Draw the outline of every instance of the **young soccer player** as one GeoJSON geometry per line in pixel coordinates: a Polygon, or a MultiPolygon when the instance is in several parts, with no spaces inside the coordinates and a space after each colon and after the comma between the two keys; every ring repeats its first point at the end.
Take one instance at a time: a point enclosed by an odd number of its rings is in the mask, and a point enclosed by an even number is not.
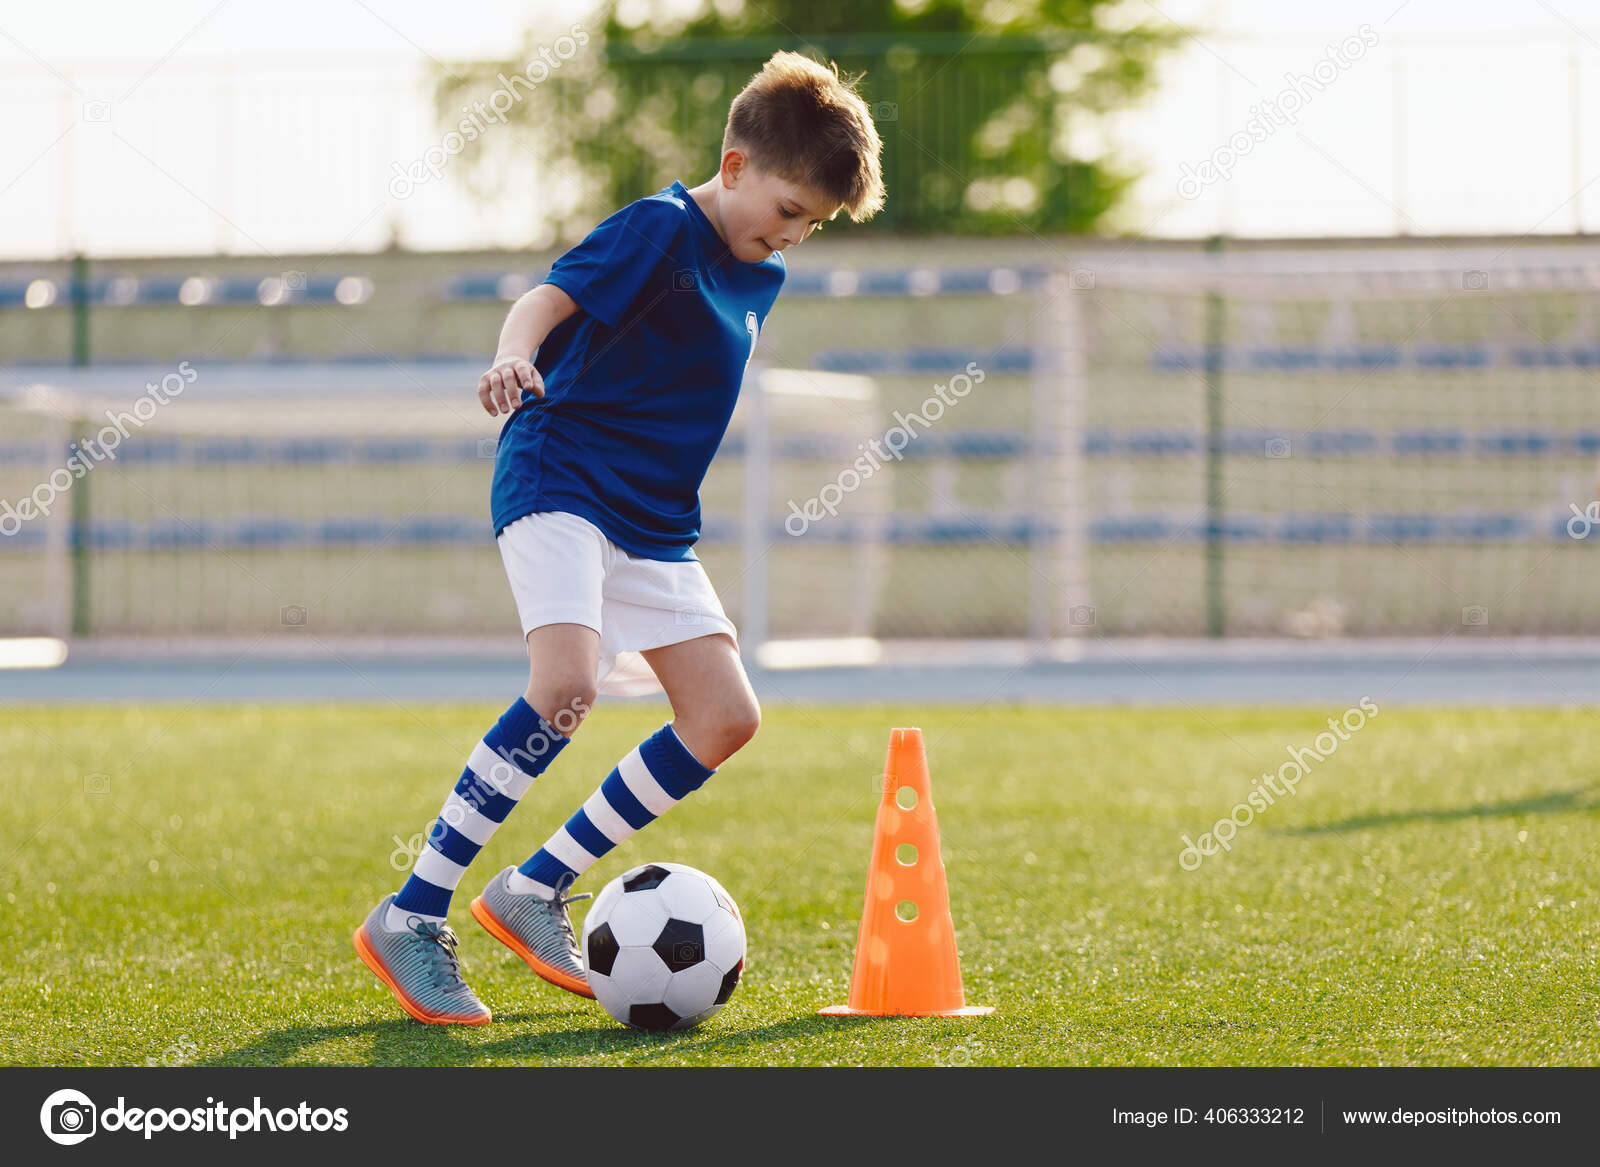
{"type": "Polygon", "coordinates": [[[596,861],[696,789],[757,732],[760,711],[738,655],[735,631],[692,548],[700,532],[698,489],[731,417],[746,366],[786,274],[781,254],[842,209],[860,222],[883,206],[879,135],[852,84],[804,55],[779,51],[732,101],[717,175],[691,190],[676,182],[617,211],[556,262],[545,281],[513,305],[477,397],[491,417],[505,412],[492,485],[493,522],[531,660],[528,687],[473,749],[404,886],[381,900],[353,935],[357,952],[411,1016],[429,1023],[487,1024],[492,1015],[462,979],[446,911],[468,865],[571,737],[599,693],[635,694],[665,690],[674,718],[625,757],[580,808],[523,864],[500,871],[470,906],[476,920],[548,982],[590,997],[568,912],[571,884],[596,861]]]}

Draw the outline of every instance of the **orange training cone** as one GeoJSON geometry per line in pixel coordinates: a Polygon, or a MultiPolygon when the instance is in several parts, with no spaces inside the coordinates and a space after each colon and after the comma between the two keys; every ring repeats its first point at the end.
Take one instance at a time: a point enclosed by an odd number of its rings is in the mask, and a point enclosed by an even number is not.
{"type": "Polygon", "coordinates": [[[882,799],[877,812],[873,849],[848,1005],[823,1008],[822,1015],[909,1016],[974,1016],[990,1013],[992,1008],[965,1004],[931,788],[920,728],[895,728],[891,734],[882,799]]]}

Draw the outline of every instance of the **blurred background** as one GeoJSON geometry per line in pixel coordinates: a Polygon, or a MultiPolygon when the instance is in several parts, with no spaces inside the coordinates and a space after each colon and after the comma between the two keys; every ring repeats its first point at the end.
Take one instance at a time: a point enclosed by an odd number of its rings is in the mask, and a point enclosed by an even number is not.
{"type": "Polygon", "coordinates": [[[1436,0],[1073,2],[903,0],[845,4],[622,0],[582,5],[206,1],[142,10],[99,2],[7,13],[0,25],[6,159],[0,170],[0,627],[5,664],[67,667],[1,674],[0,696],[149,695],[261,694],[502,692],[522,652],[486,506],[497,425],[473,397],[507,307],[598,221],[633,199],[714,174],[729,100],[774,50],[796,48],[856,76],[884,140],[888,207],[870,224],[834,221],[798,251],[704,497],[703,557],[764,685],[801,696],[880,691],[886,672],[946,696],[964,669],[992,669],[984,693],[1191,696],[1311,695],[1347,662],[1382,659],[1491,679],[1476,696],[1593,700],[1596,688],[1600,323],[1600,22],[1575,0],[1521,6],[1436,0]],[[1273,660],[1241,681],[1216,662],[1273,660]],[[874,440],[896,456],[858,462],[874,440]]]}

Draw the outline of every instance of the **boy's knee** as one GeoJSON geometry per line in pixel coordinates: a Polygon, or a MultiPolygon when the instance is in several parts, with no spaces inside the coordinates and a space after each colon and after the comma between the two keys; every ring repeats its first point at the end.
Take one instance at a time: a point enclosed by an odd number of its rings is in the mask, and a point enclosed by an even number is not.
{"type": "Polygon", "coordinates": [[[760,708],[752,699],[723,711],[718,721],[717,729],[722,751],[726,755],[731,755],[753,739],[760,726],[760,708]]]}
{"type": "Polygon", "coordinates": [[[591,710],[597,697],[594,679],[579,676],[567,678],[543,678],[530,682],[525,698],[530,706],[565,736],[570,736],[591,710]]]}
{"type": "Polygon", "coordinates": [[[701,764],[712,769],[717,768],[753,738],[760,724],[760,711],[753,698],[746,703],[712,709],[699,710],[696,714],[679,716],[673,723],[679,738],[701,764]]]}
{"type": "Polygon", "coordinates": [[[730,720],[727,728],[730,739],[736,741],[735,749],[740,748],[754,738],[760,726],[761,716],[759,705],[752,698],[746,707],[738,711],[730,720]]]}

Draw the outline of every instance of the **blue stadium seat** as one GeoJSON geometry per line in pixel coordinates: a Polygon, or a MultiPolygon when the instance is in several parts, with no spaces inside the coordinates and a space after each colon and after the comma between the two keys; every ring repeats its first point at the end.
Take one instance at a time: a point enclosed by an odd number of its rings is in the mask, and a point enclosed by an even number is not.
{"type": "Polygon", "coordinates": [[[1484,368],[1490,364],[1489,350],[1483,345],[1456,345],[1420,344],[1413,347],[1413,356],[1416,364],[1423,367],[1438,368],[1484,368]]]}
{"type": "Polygon", "coordinates": [[[1090,523],[1090,537],[1092,542],[1108,544],[1161,542],[1166,540],[1177,526],[1164,517],[1157,515],[1121,516],[1096,520],[1090,523]]]}
{"type": "Polygon", "coordinates": [[[1131,456],[1167,456],[1181,454],[1193,454],[1203,449],[1203,436],[1193,431],[1165,429],[1161,430],[1138,430],[1126,432],[1117,446],[1119,450],[1131,456]]]}
{"type": "Polygon", "coordinates": [[[1549,454],[1558,447],[1558,438],[1548,431],[1517,429],[1483,433],[1478,436],[1477,445],[1480,452],[1488,455],[1509,456],[1542,455],[1549,454]]]}
{"type": "Polygon", "coordinates": [[[1378,448],[1378,439],[1372,432],[1364,430],[1343,429],[1339,430],[1313,430],[1293,439],[1293,452],[1297,454],[1303,451],[1310,454],[1351,456],[1375,453],[1378,448]]]}
{"type": "Polygon", "coordinates": [[[1391,436],[1391,449],[1398,456],[1417,456],[1458,455],[1467,448],[1467,437],[1462,431],[1454,429],[1431,428],[1398,430],[1391,436]]]}
{"type": "Polygon", "coordinates": [[[1449,537],[1466,542],[1485,542],[1520,541],[1532,535],[1534,529],[1532,521],[1526,516],[1518,514],[1480,514],[1452,516],[1446,527],[1449,537]]]}
{"type": "Polygon", "coordinates": [[[1427,542],[1436,541],[1445,528],[1441,516],[1428,514],[1380,514],[1371,516],[1368,521],[1368,533],[1375,541],[1412,542],[1427,542]]]}
{"type": "Polygon", "coordinates": [[[1259,542],[1268,541],[1270,528],[1267,520],[1263,516],[1225,513],[1218,522],[1208,521],[1193,524],[1189,529],[1188,537],[1192,539],[1204,538],[1214,533],[1219,535],[1222,540],[1232,543],[1259,542]]]}
{"type": "Polygon", "coordinates": [[[380,541],[388,534],[399,535],[395,523],[373,516],[342,516],[323,519],[315,527],[315,540],[322,544],[367,544],[380,541]]]}
{"type": "Polygon", "coordinates": [[[782,295],[810,297],[825,295],[828,285],[828,273],[820,271],[809,270],[802,272],[790,272],[786,277],[782,295]]]}
{"type": "Polygon", "coordinates": [[[1284,515],[1278,524],[1278,541],[1290,543],[1347,543],[1353,541],[1356,535],[1356,525],[1353,517],[1347,514],[1320,514],[1307,513],[1284,515]]]}

